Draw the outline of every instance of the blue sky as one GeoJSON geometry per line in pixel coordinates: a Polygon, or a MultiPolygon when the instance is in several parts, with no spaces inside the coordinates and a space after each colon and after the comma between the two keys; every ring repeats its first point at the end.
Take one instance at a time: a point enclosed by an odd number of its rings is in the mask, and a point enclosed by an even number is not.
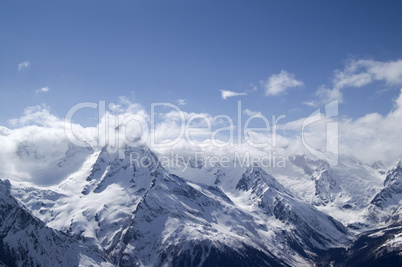
{"type": "MultiPolygon", "coordinates": [[[[185,100],[184,111],[236,115],[237,100],[242,100],[243,108],[262,113],[267,116],[285,114],[288,122],[308,115],[328,99],[316,92],[323,85],[331,91],[334,87],[335,70],[343,73],[345,66],[367,59],[370,63],[358,64],[363,73],[373,61],[377,66],[402,59],[402,22],[400,1],[167,1],[0,1],[0,125],[11,127],[7,120],[21,116],[25,107],[45,104],[58,117],[63,118],[71,106],[83,101],[97,102],[101,100],[117,103],[119,96],[126,96],[132,101],[141,103],[147,111],[153,101],[175,103],[179,99],[185,100]],[[287,86],[277,95],[266,95],[268,81],[282,72],[299,85],[287,86]],[[221,90],[248,94],[222,99],[221,90]]],[[[385,116],[391,109],[401,87],[397,76],[397,83],[385,78],[374,78],[363,86],[349,85],[341,88],[342,102],[339,108],[339,117],[355,119],[373,111],[385,116]]],[[[96,124],[93,114],[82,112],[77,119],[84,125],[96,124]]]]}

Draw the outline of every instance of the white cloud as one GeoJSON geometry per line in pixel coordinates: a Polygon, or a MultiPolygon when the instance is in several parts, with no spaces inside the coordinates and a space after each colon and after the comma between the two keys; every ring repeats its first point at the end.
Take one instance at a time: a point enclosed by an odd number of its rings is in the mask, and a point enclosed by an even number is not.
{"type": "Polygon", "coordinates": [[[256,92],[258,89],[258,87],[252,83],[251,83],[247,86],[250,88],[244,91],[247,93],[256,92]]]}
{"type": "Polygon", "coordinates": [[[35,91],[37,93],[45,93],[50,91],[50,88],[46,86],[47,87],[42,87],[42,88],[35,91]]]}
{"type": "Polygon", "coordinates": [[[29,61],[25,61],[18,64],[18,70],[21,71],[26,70],[30,68],[30,63],[29,61]]]}
{"type": "Polygon", "coordinates": [[[239,96],[246,95],[248,94],[244,92],[240,93],[227,90],[219,90],[221,91],[221,95],[224,100],[230,97],[239,96]]]}
{"type": "Polygon", "coordinates": [[[17,126],[38,125],[50,127],[59,126],[61,125],[58,125],[59,120],[57,117],[50,113],[49,107],[48,107],[44,105],[40,106],[39,105],[37,106],[33,106],[25,108],[24,112],[22,117],[14,119],[10,119],[9,122],[12,126],[17,126]]]}
{"type": "Polygon", "coordinates": [[[367,162],[373,162],[379,159],[389,163],[393,162],[402,156],[400,148],[402,147],[402,135],[400,134],[402,131],[402,88],[399,97],[395,100],[393,110],[385,116],[375,113],[368,114],[355,120],[346,120],[340,124],[340,138],[341,150],[346,154],[350,154],[355,156],[358,158],[367,162]]]}
{"type": "MultiPolygon", "coordinates": [[[[339,150],[340,154],[351,155],[364,162],[371,163],[377,160],[381,160],[388,164],[392,164],[398,159],[402,157],[402,152],[400,148],[402,147],[402,123],[402,88],[398,97],[394,102],[394,106],[387,115],[383,115],[376,113],[367,114],[354,120],[351,119],[339,120],[339,150]]],[[[310,142],[317,143],[325,144],[326,121],[323,120],[313,124],[305,130],[304,134],[313,140],[310,142]]],[[[302,125],[304,118],[278,126],[280,130],[292,130],[297,132],[301,131],[302,125]]]]}
{"type": "Polygon", "coordinates": [[[303,102],[302,104],[303,104],[310,107],[318,107],[326,104],[331,102],[337,99],[339,103],[343,103],[343,95],[340,89],[331,89],[323,85],[322,86],[318,88],[314,95],[318,98],[316,99],[312,99],[308,101],[303,102]]]}
{"type": "Polygon", "coordinates": [[[245,112],[243,113],[250,117],[253,116],[259,116],[263,114],[260,112],[252,111],[248,109],[246,109],[242,112],[245,112]]]}
{"type": "Polygon", "coordinates": [[[345,87],[360,87],[366,85],[375,81],[384,81],[388,85],[393,86],[402,84],[402,60],[384,62],[371,60],[364,60],[352,60],[347,63],[343,71],[335,70],[335,76],[333,81],[334,85],[334,89],[341,89],[345,87]]]}
{"type": "Polygon", "coordinates": [[[285,124],[280,124],[278,128],[280,130],[297,131],[301,132],[302,127],[303,123],[306,118],[301,118],[296,120],[284,123],[285,124]]]}
{"type": "MultiPolygon", "coordinates": [[[[402,60],[390,61],[385,62],[370,60],[350,60],[345,65],[344,70],[335,70],[333,81],[332,80],[333,85],[332,89],[322,86],[317,90],[316,95],[320,100],[313,100],[303,103],[312,106],[316,106],[324,104],[337,99],[341,104],[343,95],[342,91],[346,88],[356,88],[365,86],[374,82],[383,82],[388,86],[398,86],[402,85],[402,60]]],[[[388,88],[379,90],[378,94],[390,89],[388,88]]]]}
{"type": "Polygon", "coordinates": [[[274,95],[273,96],[279,95],[285,93],[287,89],[295,87],[299,87],[303,86],[303,82],[300,80],[296,80],[294,74],[290,73],[284,70],[283,69],[279,74],[275,74],[270,77],[266,82],[262,82],[262,84],[265,90],[265,95],[268,96],[274,95]]]}
{"type": "Polygon", "coordinates": [[[183,106],[187,104],[187,101],[184,99],[178,99],[176,102],[178,105],[183,106]]]}
{"type": "Polygon", "coordinates": [[[302,103],[308,106],[315,107],[329,103],[335,100],[338,100],[338,103],[343,103],[343,95],[340,89],[334,88],[335,89],[330,89],[325,86],[321,86],[316,92],[315,95],[320,99],[318,100],[312,100],[302,103]]]}
{"type": "Polygon", "coordinates": [[[314,107],[317,106],[317,101],[313,100],[308,100],[310,101],[306,101],[301,104],[303,104],[310,107],[314,107]]]}
{"type": "MultiPolygon", "coordinates": [[[[0,177],[6,177],[13,181],[27,182],[39,185],[47,185],[56,184],[67,177],[66,168],[62,169],[57,166],[57,163],[64,157],[69,145],[65,132],[65,125],[64,120],[58,118],[49,112],[49,108],[45,106],[35,106],[26,108],[22,117],[9,121],[15,128],[7,131],[7,135],[0,136],[0,160],[8,163],[0,166],[0,177]]],[[[84,128],[76,124],[71,126],[77,136],[87,135],[89,132],[92,139],[95,135],[90,131],[95,132],[90,127],[84,128]]],[[[78,156],[75,160],[77,164],[73,166],[69,166],[67,171],[76,171],[75,167],[81,166],[84,158],[78,156]]]]}
{"type": "Polygon", "coordinates": [[[117,111],[120,113],[124,113],[139,114],[142,116],[147,117],[147,116],[142,105],[134,102],[127,97],[125,96],[119,96],[118,100],[119,104],[114,106],[119,108],[118,109],[117,111]]]}

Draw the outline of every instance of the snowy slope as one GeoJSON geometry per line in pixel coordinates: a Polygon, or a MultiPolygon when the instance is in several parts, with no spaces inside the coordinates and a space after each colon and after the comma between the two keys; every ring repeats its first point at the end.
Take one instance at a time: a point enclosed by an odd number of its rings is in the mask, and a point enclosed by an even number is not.
{"type": "MultiPolygon", "coordinates": [[[[136,206],[151,184],[151,168],[130,166],[130,157],[121,160],[118,156],[118,151],[112,151],[106,147],[92,154],[84,163],[81,169],[73,173],[59,185],[48,190],[29,188],[14,188],[14,194],[37,216],[53,228],[64,231],[85,240],[88,245],[92,245],[102,249],[108,250],[115,246],[116,241],[124,230],[129,224],[136,206]]],[[[145,154],[152,158],[153,154],[150,151],[139,148],[145,154]]],[[[128,149],[126,153],[134,152],[128,149]]]]}
{"type": "MultiPolygon", "coordinates": [[[[304,155],[294,155],[289,157],[286,166],[279,168],[262,168],[268,173],[290,193],[293,198],[302,200],[314,206],[319,210],[331,216],[340,221],[346,226],[351,225],[355,231],[363,231],[367,228],[370,228],[370,224],[368,208],[373,198],[383,187],[385,177],[382,173],[368,165],[361,162],[353,158],[341,155],[337,166],[331,166],[326,162],[322,160],[312,159],[304,155]]],[[[229,168],[216,166],[207,168],[169,168],[169,171],[190,180],[209,185],[216,185],[228,194],[237,194],[235,189],[238,181],[246,169],[242,166],[236,166],[232,163],[229,168]]]]}
{"type": "Polygon", "coordinates": [[[150,189],[139,204],[130,226],[121,238],[121,243],[110,253],[115,262],[122,266],[131,266],[132,262],[153,266],[158,266],[164,264],[180,266],[203,264],[215,261],[215,264],[230,264],[223,259],[229,260],[231,255],[236,255],[238,261],[233,263],[235,267],[248,263],[252,265],[264,265],[268,263],[278,265],[277,256],[270,252],[267,246],[272,240],[266,240],[262,243],[264,237],[259,234],[259,227],[250,215],[236,208],[228,197],[216,187],[208,187],[189,183],[179,177],[168,173],[164,169],[159,169],[154,174],[152,184],[150,189]]]}
{"type": "Polygon", "coordinates": [[[353,158],[341,156],[338,166],[331,166],[324,161],[310,158],[304,155],[292,155],[283,168],[262,168],[257,165],[249,166],[236,166],[232,161],[228,168],[218,165],[206,166],[200,161],[189,161],[186,168],[164,167],[157,155],[145,146],[132,148],[126,146],[122,151],[107,147],[97,150],[68,146],[52,156],[47,155],[34,144],[24,142],[18,146],[15,156],[37,165],[28,175],[42,175],[42,181],[57,173],[62,176],[58,184],[38,187],[22,183],[13,183],[12,194],[25,205],[27,209],[49,227],[65,232],[87,247],[101,251],[106,258],[115,265],[124,266],[142,265],[147,266],[163,265],[214,266],[220,265],[243,266],[249,264],[257,266],[277,265],[308,266],[318,263],[323,264],[334,247],[345,250],[357,236],[367,230],[376,231],[399,221],[402,209],[399,203],[399,180],[401,175],[399,163],[387,172],[378,168],[380,163],[372,167],[353,158]]]}
{"type": "Polygon", "coordinates": [[[274,177],[266,173],[262,168],[255,166],[250,166],[243,175],[236,187],[239,191],[245,191],[239,198],[247,200],[242,203],[247,203],[257,210],[257,208],[265,214],[273,217],[279,220],[287,226],[284,230],[289,231],[289,235],[295,239],[291,241],[302,247],[306,246],[311,249],[320,249],[324,250],[335,245],[340,246],[347,242],[347,231],[342,224],[338,222],[331,217],[319,211],[307,203],[296,198],[281,185],[276,180],[274,177]]]}
{"type": "MultiPolygon", "coordinates": [[[[251,211],[252,206],[234,202],[221,190],[217,187],[191,183],[175,175],[171,174],[162,168],[158,168],[151,187],[135,211],[133,221],[129,229],[122,238],[121,247],[112,252],[114,259],[120,259],[119,264],[125,266],[132,262],[140,262],[146,265],[173,264],[173,258],[182,265],[194,265],[195,262],[204,264],[214,259],[211,251],[219,250],[223,255],[232,254],[236,251],[241,255],[242,251],[249,250],[252,256],[258,252],[267,259],[279,259],[283,262],[292,265],[311,264],[310,260],[314,258],[314,251],[337,245],[342,245],[348,242],[346,229],[339,223],[311,207],[304,216],[302,209],[308,207],[306,203],[301,204],[300,211],[292,220],[282,211],[277,211],[275,216],[264,211],[251,211]],[[333,233],[333,238],[329,238],[328,232],[333,233]],[[302,225],[307,217],[309,221],[302,225]],[[301,234],[307,234],[306,238],[301,234]],[[297,224],[293,219],[298,220],[297,224]]],[[[248,262],[252,265],[265,265],[246,254],[241,258],[241,262],[248,262]]]]}
{"type": "Polygon", "coordinates": [[[402,198],[402,162],[400,159],[393,167],[388,170],[386,174],[386,178],[384,181],[384,188],[377,194],[375,196],[371,203],[372,204],[380,208],[385,209],[393,205],[397,205],[401,204],[402,198]]]}
{"type": "Polygon", "coordinates": [[[104,261],[98,253],[81,247],[76,241],[64,234],[49,228],[42,222],[34,217],[10,195],[10,189],[11,185],[8,180],[4,181],[0,180],[0,261],[9,266],[109,266],[113,266],[104,261]]]}
{"type": "MultiPolygon", "coordinates": [[[[191,182],[169,172],[160,165],[155,154],[146,147],[133,148],[125,147],[125,159],[119,159],[118,152],[105,147],[88,158],[79,170],[70,175],[63,183],[51,189],[16,188],[12,191],[30,209],[49,226],[66,232],[76,236],[87,245],[102,249],[112,262],[124,265],[134,262],[147,265],[167,263],[173,259],[183,257],[183,262],[190,263],[187,254],[198,254],[200,262],[209,262],[218,250],[227,255],[243,255],[239,260],[245,262],[252,260],[243,251],[258,255],[262,262],[275,262],[279,260],[291,264],[307,264],[317,256],[315,252],[335,246],[341,246],[348,243],[348,233],[338,222],[303,202],[294,200],[292,195],[273,179],[265,177],[260,189],[265,191],[266,187],[275,186],[261,199],[267,203],[265,208],[250,200],[252,192],[243,193],[235,186],[242,180],[237,174],[239,169],[217,169],[212,173],[213,185],[191,182]],[[144,164],[132,164],[130,154],[145,160],[144,164]],[[270,213],[267,209],[275,200],[275,213],[270,213]],[[284,211],[279,211],[281,205],[285,205],[284,211]],[[181,243],[187,244],[179,248],[181,243]],[[222,181],[216,181],[220,177],[222,181]]],[[[194,165],[192,169],[202,170],[194,165]]]]}
{"type": "Polygon", "coordinates": [[[17,181],[34,182],[34,184],[46,187],[56,185],[64,180],[73,172],[77,171],[81,168],[84,161],[94,152],[92,148],[88,147],[78,147],[69,143],[42,144],[29,141],[23,141],[18,144],[16,148],[16,152],[11,160],[15,165],[10,167],[18,168],[17,172],[10,170],[10,172],[4,175],[11,175],[15,174],[18,177],[13,177],[12,181],[17,181]]]}
{"type": "Polygon", "coordinates": [[[331,216],[357,231],[362,231],[371,227],[368,212],[368,208],[373,197],[383,188],[384,176],[381,172],[351,157],[344,156],[340,156],[338,166],[331,166],[325,161],[311,159],[304,155],[294,155],[289,158],[291,169],[297,168],[303,173],[287,175],[279,175],[283,183],[298,196],[315,206],[320,210],[331,216]],[[313,194],[310,193],[313,188],[313,194]],[[304,183],[304,187],[300,185],[304,183]]]}
{"type": "Polygon", "coordinates": [[[370,203],[370,205],[367,209],[368,217],[371,222],[378,225],[388,225],[400,221],[402,218],[402,161],[398,160],[391,168],[386,171],[384,171],[385,175],[384,186],[381,191],[376,194],[370,203]]]}

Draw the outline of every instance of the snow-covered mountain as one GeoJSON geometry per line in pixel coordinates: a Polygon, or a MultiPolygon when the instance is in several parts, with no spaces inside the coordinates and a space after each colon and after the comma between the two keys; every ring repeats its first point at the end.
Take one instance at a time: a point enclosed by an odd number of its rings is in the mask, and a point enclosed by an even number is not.
{"type": "Polygon", "coordinates": [[[399,205],[399,204],[402,199],[402,162],[400,159],[391,169],[387,171],[385,180],[384,181],[384,187],[373,199],[370,203],[382,209],[386,209],[387,207],[395,205],[399,205]]]}
{"type": "MultiPolygon", "coordinates": [[[[222,167],[218,164],[207,167],[201,162],[193,162],[183,169],[174,165],[164,166],[157,155],[146,146],[132,148],[126,146],[122,152],[107,146],[95,151],[70,145],[52,157],[38,152],[38,148],[31,144],[20,144],[15,156],[53,168],[64,177],[59,184],[39,187],[16,181],[12,183],[11,194],[29,210],[46,229],[55,233],[65,233],[66,238],[80,244],[90,250],[99,251],[108,261],[117,266],[223,266],[281,266],[286,265],[295,266],[321,264],[325,265],[332,261],[342,264],[353,257],[360,240],[370,231],[379,236],[387,231],[389,225],[397,226],[401,209],[399,202],[399,181],[401,174],[400,162],[386,172],[349,157],[341,157],[338,166],[330,166],[327,162],[302,155],[292,155],[284,168],[263,168],[259,165],[222,167]],[[379,202],[388,204],[388,208],[377,206],[379,202]],[[384,220],[384,214],[388,214],[388,220],[384,220]]],[[[44,175],[36,168],[33,173],[44,175]]],[[[384,250],[376,257],[381,259],[384,250]]],[[[392,244],[398,243],[400,239],[396,238],[392,244]]],[[[401,252],[398,247],[393,253],[401,252]]]]}
{"type": "Polygon", "coordinates": [[[341,257],[333,257],[333,262],[340,266],[400,266],[401,264],[402,238],[402,222],[401,221],[385,227],[369,231],[359,236],[352,246],[348,250],[344,250],[340,253],[341,257]]]}
{"type": "Polygon", "coordinates": [[[10,193],[11,183],[7,180],[4,181],[0,180],[0,262],[7,266],[96,266],[113,266],[106,262],[97,251],[92,251],[83,247],[75,240],[64,233],[52,229],[48,227],[41,221],[33,216],[23,207],[18,203],[10,193]]]}
{"type": "Polygon", "coordinates": [[[320,210],[332,216],[353,230],[360,232],[365,230],[370,227],[369,213],[368,209],[373,198],[383,187],[384,175],[376,169],[354,158],[345,156],[340,156],[338,166],[331,166],[325,161],[311,159],[304,155],[295,155],[288,158],[292,165],[290,168],[299,168],[299,173],[293,174],[285,175],[284,179],[289,188],[296,188],[295,193],[303,199],[315,206],[320,210]],[[306,186],[293,186],[298,181],[304,181],[306,186]],[[288,178],[296,175],[296,178],[288,178]],[[310,194],[305,192],[311,192],[310,194]]]}

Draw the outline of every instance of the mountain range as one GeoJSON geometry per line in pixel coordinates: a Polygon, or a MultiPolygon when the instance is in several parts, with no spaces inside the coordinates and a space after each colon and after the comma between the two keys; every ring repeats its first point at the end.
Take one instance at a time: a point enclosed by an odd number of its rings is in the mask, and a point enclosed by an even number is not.
{"type": "MultiPolygon", "coordinates": [[[[329,266],[394,266],[402,263],[402,160],[387,169],[380,161],[370,165],[348,156],[340,156],[338,165],[332,167],[328,162],[300,154],[290,155],[284,168],[268,168],[255,164],[240,166],[231,162],[230,166],[207,165],[200,161],[193,162],[185,170],[175,163],[164,167],[158,155],[146,146],[122,148],[123,152],[107,146],[99,149],[85,148],[69,145],[63,153],[43,154],[34,143],[24,142],[17,147],[15,157],[27,166],[36,166],[31,173],[41,181],[52,179],[59,182],[52,185],[34,185],[8,177],[0,177],[0,265],[9,266],[329,266]],[[141,161],[133,162],[132,154],[141,161]]],[[[171,157],[171,162],[179,160],[171,157]]]]}

